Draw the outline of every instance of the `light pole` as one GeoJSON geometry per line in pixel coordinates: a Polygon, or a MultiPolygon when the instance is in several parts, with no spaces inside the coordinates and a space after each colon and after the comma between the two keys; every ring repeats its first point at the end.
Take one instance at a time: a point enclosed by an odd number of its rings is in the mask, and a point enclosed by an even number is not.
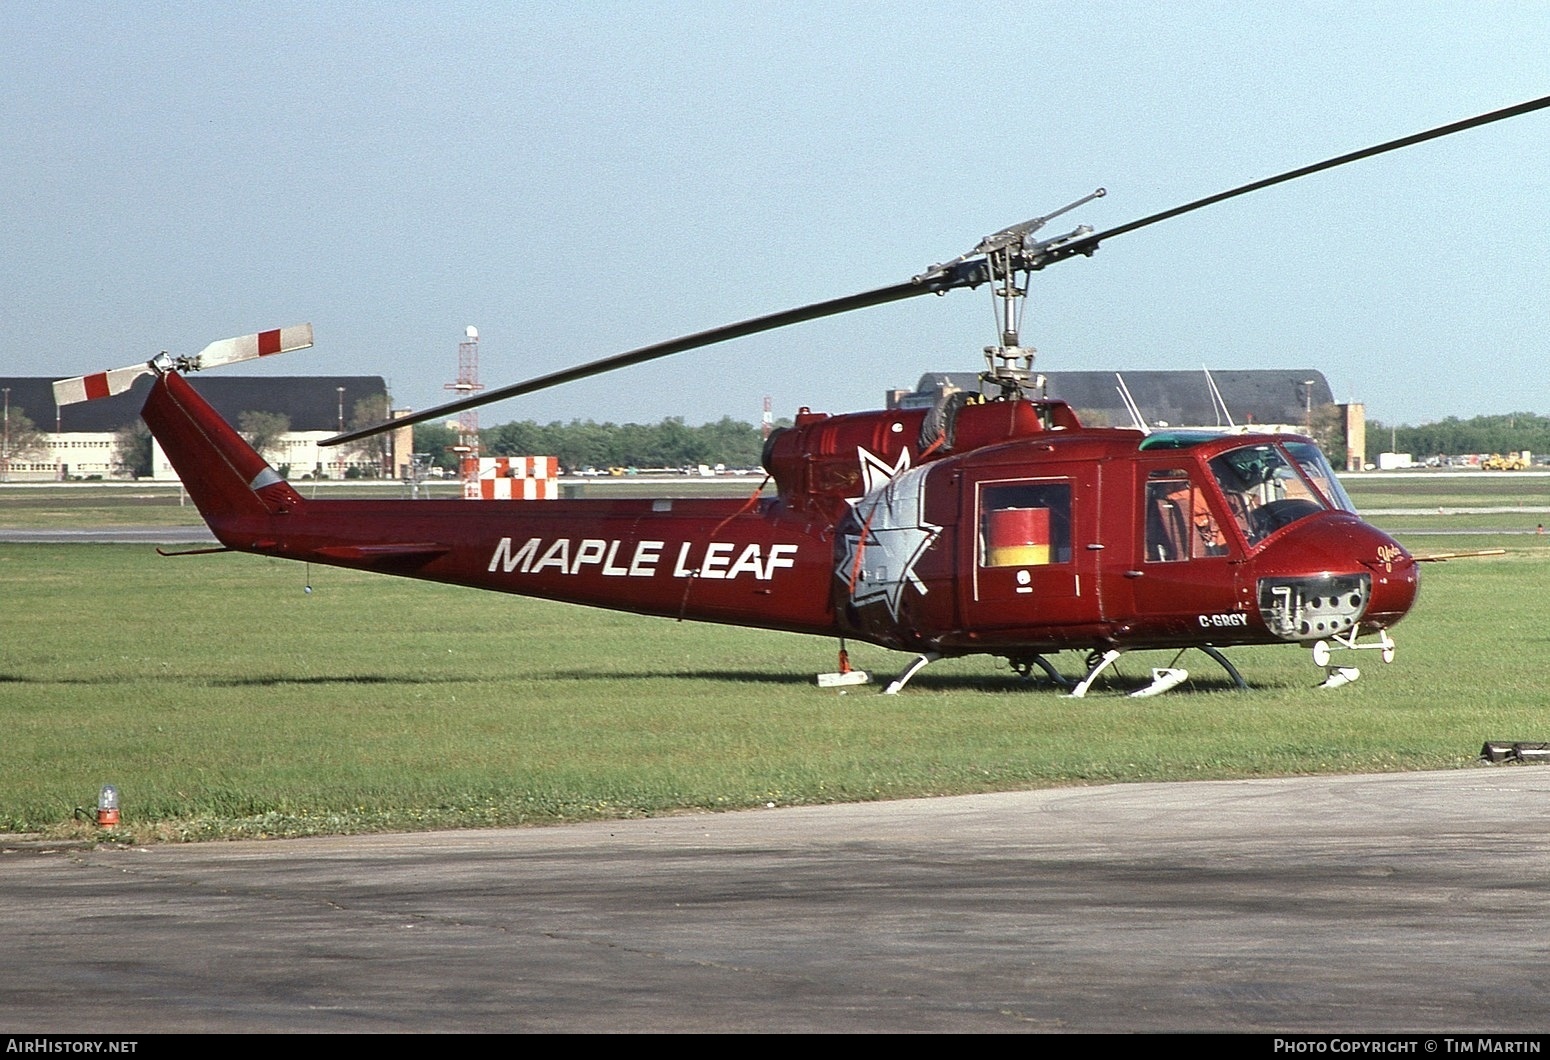
{"type": "Polygon", "coordinates": [[[9,396],[11,387],[3,387],[4,398],[3,425],[3,442],[0,442],[0,481],[9,481],[9,473],[10,442],[9,433],[9,396]]]}
{"type": "Polygon", "coordinates": [[[1312,379],[1302,381],[1305,392],[1305,433],[1311,434],[1311,400],[1312,388],[1316,381],[1312,379]]]}
{"type": "MultiPolygon", "coordinates": [[[[338,433],[343,433],[344,427],[343,407],[345,387],[341,386],[336,388],[338,400],[338,433]]],[[[345,479],[345,474],[344,458],[341,452],[335,464],[339,479],[345,479]]]]}

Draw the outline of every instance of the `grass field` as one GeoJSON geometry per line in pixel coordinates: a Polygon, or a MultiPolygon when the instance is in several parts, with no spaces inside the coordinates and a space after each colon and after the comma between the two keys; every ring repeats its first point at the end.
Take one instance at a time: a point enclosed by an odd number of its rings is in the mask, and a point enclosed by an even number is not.
{"type": "Polygon", "coordinates": [[[1476,472],[1457,474],[1441,474],[1433,472],[1418,472],[1410,474],[1385,476],[1347,475],[1341,481],[1360,509],[1387,508],[1433,509],[1439,507],[1550,507],[1550,476],[1512,472],[1476,472]]]}
{"type": "MultiPolygon", "coordinates": [[[[34,530],[134,526],[154,527],[199,524],[203,521],[178,484],[143,482],[129,483],[75,483],[59,485],[0,484],[0,529],[34,530]]],[[[389,498],[408,495],[406,487],[399,483],[299,483],[295,486],[308,497],[321,490],[328,497],[372,496],[389,498]]],[[[459,496],[459,484],[438,481],[428,489],[431,496],[450,499],[459,496]]]]}
{"type": "MultiPolygon", "coordinates": [[[[1401,476],[1348,476],[1343,480],[1359,509],[1376,512],[1372,520],[1385,528],[1435,531],[1492,529],[1508,533],[1533,533],[1538,524],[1550,520],[1550,506],[1550,475],[1480,472],[1458,475],[1419,472],[1401,476]],[[1457,511],[1470,508],[1506,509],[1475,514],[1457,511]]],[[[0,484],[0,529],[39,530],[110,526],[173,526],[199,524],[199,517],[177,485],[146,483],[99,484],[77,483],[18,487],[0,484]]],[[[565,494],[578,497],[645,497],[652,496],[745,498],[762,484],[760,476],[747,477],[643,479],[562,479],[565,494]]],[[[406,486],[389,482],[299,482],[296,487],[305,495],[394,497],[407,496],[406,486]]],[[[459,496],[460,484],[443,480],[424,486],[426,495],[447,499],[459,496]]]]}
{"type": "MultiPolygon", "coordinates": [[[[0,529],[38,530],[136,526],[156,527],[200,524],[200,517],[178,484],[141,483],[38,485],[0,484],[0,529]]],[[[726,477],[704,479],[688,476],[657,480],[627,477],[607,480],[562,478],[561,492],[568,497],[746,497],[761,485],[761,476],[726,477]]],[[[399,498],[409,497],[408,486],[398,482],[300,482],[293,483],[304,496],[399,498]]],[[[461,496],[461,482],[443,479],[421,484],[421,497],[456,499],[461,496]]]]}
{"type": "MultiPolygon", "coordinates": [[[[1203,655],[1185,657],[1196,679],[1167,696],[1141,701],[1101,688],[1081,702],[1024,682],[985,658],[941,662],[924,671],[900,697],[816,689],[812,674],[833,668],[835,644],[826,640],[629,616],[233,554],[165,560],[145,546],[0,545],[0,833],[94,834],[74,813],[94,805],[100,783],[118,784],[125,804],[120,836],[138,841],[536,823],[1101,782],[1456,767],[1472,764],[1484,740],[1550,740],[1544,711],[1550,539],[1432,521],[1425,536],[1401,539],[1420,554],[1505,546],[1509,556],[1427,565],[1419,607],[1396,632],[1400,655],[1391,667],[1362,652],[1363,680],[1328,692],[1304,649],[1236,649],[1229,654],[1256,688],[1236,693],[1203,655]]],[[[92,522],[99,503],[130,524],[116,499],[66,495],[75,525],[92,522]]],[[[907,658],[852,644],[856,664],[891,675],[907,658]]],[[[1166,655],[1122,659],[1120,681],[1133,688],[1166,655]]],[[[17,519],[6,492],[0,513],[17,519]]]]}

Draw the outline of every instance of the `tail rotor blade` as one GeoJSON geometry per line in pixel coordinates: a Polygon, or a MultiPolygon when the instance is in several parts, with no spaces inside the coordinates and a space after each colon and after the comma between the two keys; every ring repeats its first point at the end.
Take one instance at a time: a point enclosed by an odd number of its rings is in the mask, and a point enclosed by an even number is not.
{"type": "Polygon", "coordinates": [[[123,368],[57,381],[53,385],[55,400],[59,406],[109,397],[128,391],[139,377],[170,367],[188,372],[236,363],[313,346],[312,324],[303,324],[214,342],[192,357],[169,358],[165,355],[152,360],[123,368]]]}
{"type": "Polygon", "coordinates": [[[52,386],[56,405],[60,406],[104,398],[127,392],[140,376],[153,374],[149,362],[118,369],[56,381],[52,386]]]}
{"type": "Polygon", "coordinates": [[[293,326],[210,343],[197,355],[178,367],[188,370],[201,370],[306,348],[313,346],[313,331],[311,323],[293,326]]]}

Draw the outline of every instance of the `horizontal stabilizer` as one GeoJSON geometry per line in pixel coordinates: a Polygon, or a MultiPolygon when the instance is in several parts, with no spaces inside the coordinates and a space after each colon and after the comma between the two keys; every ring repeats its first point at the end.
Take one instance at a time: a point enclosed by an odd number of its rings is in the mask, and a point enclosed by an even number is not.
{"type": "Polygon", "coordinates": [[[310,323],[213,342],[205,347],[197,356],[172,359],[163,355],[157,359],[123,368],[57,381],[53,386],[56,405],[60,406],[108,397],[127,392],[139,377],[167,367],[188,372],[235,363],[313,346],[313,330],[310,323]]]}

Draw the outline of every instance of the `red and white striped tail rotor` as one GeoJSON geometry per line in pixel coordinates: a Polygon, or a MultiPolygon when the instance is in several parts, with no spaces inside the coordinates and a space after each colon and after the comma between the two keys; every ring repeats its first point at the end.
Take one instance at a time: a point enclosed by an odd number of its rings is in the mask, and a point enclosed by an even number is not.
{"type": "Polygon", "coordinates": [[[53,386],[56,405],[63,405],[108,397],[128,391],[139,377],[168,368],[189,372],[250,360],[313,346],[313,329],[309,323],[213,342],[193,357],[168,358],[164,355],[154,360],[118,369],[57,381],[53,386]]]}
{"type": "Polygon", "coordinates": [[[56,381],[53,386],[56,405],[60,406],[107,397],[128,391],[139,377],[153,373],[148,362],[129,367],[56,381]]]}
{"type": "Polygon", "coordinates": [[[259,358],[313,346],[313,330],[311,324],[303,324],[210,343],[197,356],[175,364],[180,370],[195,371],[259,358]]]}

